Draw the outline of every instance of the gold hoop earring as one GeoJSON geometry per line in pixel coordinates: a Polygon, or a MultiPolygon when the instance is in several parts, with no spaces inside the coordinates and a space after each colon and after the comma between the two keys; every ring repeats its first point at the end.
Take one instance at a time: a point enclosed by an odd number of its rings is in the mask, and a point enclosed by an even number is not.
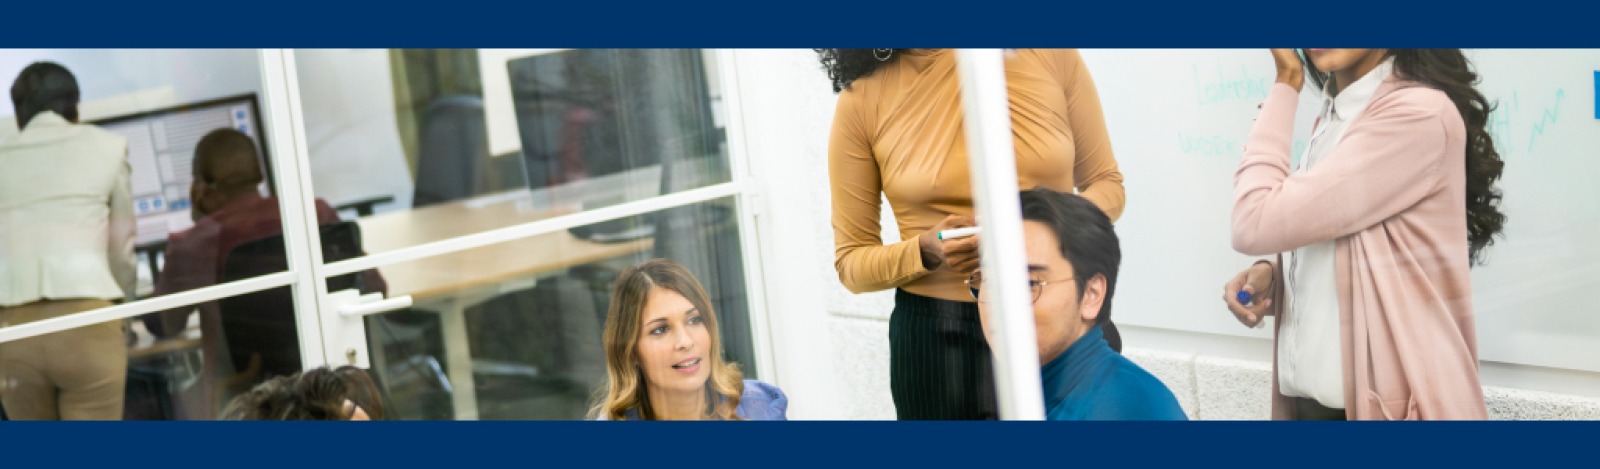
{"type": "Polygon", "coordinates": [[[873,54],[876,60],[880,62],[885,62],[891,59],[893,55],[894,49],[873,49],[873,54]]]}

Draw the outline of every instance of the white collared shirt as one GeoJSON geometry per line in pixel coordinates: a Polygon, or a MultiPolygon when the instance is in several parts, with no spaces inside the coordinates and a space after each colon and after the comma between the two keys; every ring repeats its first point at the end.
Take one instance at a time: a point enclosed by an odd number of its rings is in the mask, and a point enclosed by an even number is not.
{"type": "MultiPolygon", "coordinates": [[[[1345,405],[1340,319],[1335,260],[1335,241],[1328,240],[1296,249],[1286,254],[1289,309],[1281,324],[1277,344],[1279,389],[1284,396],[1311,398],[1327,408],[1343,409],[1345,405]]],[[[1366,109],[1377,89],[1393,72],[1392,59],[1386,61],[1331,97],[1327,88],[1322,91],[1323,110],[1296,173],[1308,172],[1328,157],[1342,138],[1350,123],[1366,109]]]]}

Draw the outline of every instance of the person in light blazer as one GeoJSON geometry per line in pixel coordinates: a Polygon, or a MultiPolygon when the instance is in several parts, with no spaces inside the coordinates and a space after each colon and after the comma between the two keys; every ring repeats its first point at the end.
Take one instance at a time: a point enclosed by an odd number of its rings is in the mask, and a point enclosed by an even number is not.
{"type": "Polygon", "coordinates": [[[1224,284],[1224,301],[1239,321],[1253,328],[1266,316],[1276,316],[1272,414],[1275,419],[1328,420],[1486,419],[1487,413],[1480,383],[1469,270],[1501,231],[1506,217],[1497,207],[1502,194],[1493,186],[1504,168],[1485,123],[1493,108],[1473,85],[1478,78],[1459,49],[1309,49],[1302,59],[1293,49],[1275,49],[1278,79],[1263,105],[1235,175],[1231,238],[1235,251],[1265,257],[1224,284]],[[1291,135],[1301,88],[1307,74],[1320,89],[1322,107],[1306,152],[1297,168],[1290,166],[1291,135]]]}
{"type": "MultiPolygon", "coordinates": [[[[108,131],[78,123],[79,86],[71,72],[57,63],[37,62],[23,69],[10,89],[20,133],[0,143],[0,327],[48,319],[107,306],[133,296],[137,266],[133,250],[135,227],[126,139],[108,131]]],[[[0,344],[0,400],[10,418],[20,420],[89,419],[110,420],[122,418],[127,365],[125,322],[116,320],[0,344]]]]}

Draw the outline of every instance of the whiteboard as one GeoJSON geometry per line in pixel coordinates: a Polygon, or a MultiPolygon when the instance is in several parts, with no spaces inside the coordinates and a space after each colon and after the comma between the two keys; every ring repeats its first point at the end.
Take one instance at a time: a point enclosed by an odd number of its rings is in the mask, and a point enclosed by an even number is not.
{"type": "MultiPolygon", "coordinates": [[[[1255,259],[1232,251],[1229,225],[1232,200],[1232,178],[1258,107],[1275,79],[1272,59],[1266,50],[1087,50],[1081,51],[1097,84],[1118,162],[1126,178],[1127,208],[1117,227],[1124,255],[1114,313],[1118,323],[1224,335],[1271,338],[1271,328],[1248,329],[1237,323],[1221,303],[1222,284],[1255,259]]],[[[1487,250],[1487,264],[1472,269],[1472,281],[1481,360],[1600,372],[1600,120],[1595,109],[1600,50],[1583,50],[1467,50],[1482,79],[1479,89],[1500,107],[1490,116],[1491,130],[1506,166],[1499,185],[1505,196],[1501,206],[1508,218],[1503,237],[1487,250]]],[[[1298,160],[1319,105],[1307,87],[1298,110],[1293,156],[1298,160]]]]}

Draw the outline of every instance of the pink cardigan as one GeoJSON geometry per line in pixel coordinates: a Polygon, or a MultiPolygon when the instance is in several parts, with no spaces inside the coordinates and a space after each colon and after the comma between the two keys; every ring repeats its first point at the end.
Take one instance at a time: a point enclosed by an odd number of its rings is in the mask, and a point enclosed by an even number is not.
{"type": "MultiPolygon", "coordinates": [[[[1485,419],[1487,415],[1479,377],[1469,272],[1465,206],[1465,126],[1457,109],[1444,92],[1392,76],[1380,86],[1367,109],[1354,119],[1329,156],[1312,170],[1291,176],[1289,158],[1298,93],[1286,84],[1275,85],[1264,103],[1235,176],[1235,200],[1232,218],[1232,242],[1235,250],[1248,255],[1276,254],[1329,239],[1335,240],[1346,412],[1351,420],[1485,419]]],[[[1293,418],[1293,404],[1278,392],[1276,370],[1273,379],[1273,418],[1293,418]]],[[[1284,315],[1283,270],[1275,267],[1278,279],[1272,314],[1284,315]]]]}

